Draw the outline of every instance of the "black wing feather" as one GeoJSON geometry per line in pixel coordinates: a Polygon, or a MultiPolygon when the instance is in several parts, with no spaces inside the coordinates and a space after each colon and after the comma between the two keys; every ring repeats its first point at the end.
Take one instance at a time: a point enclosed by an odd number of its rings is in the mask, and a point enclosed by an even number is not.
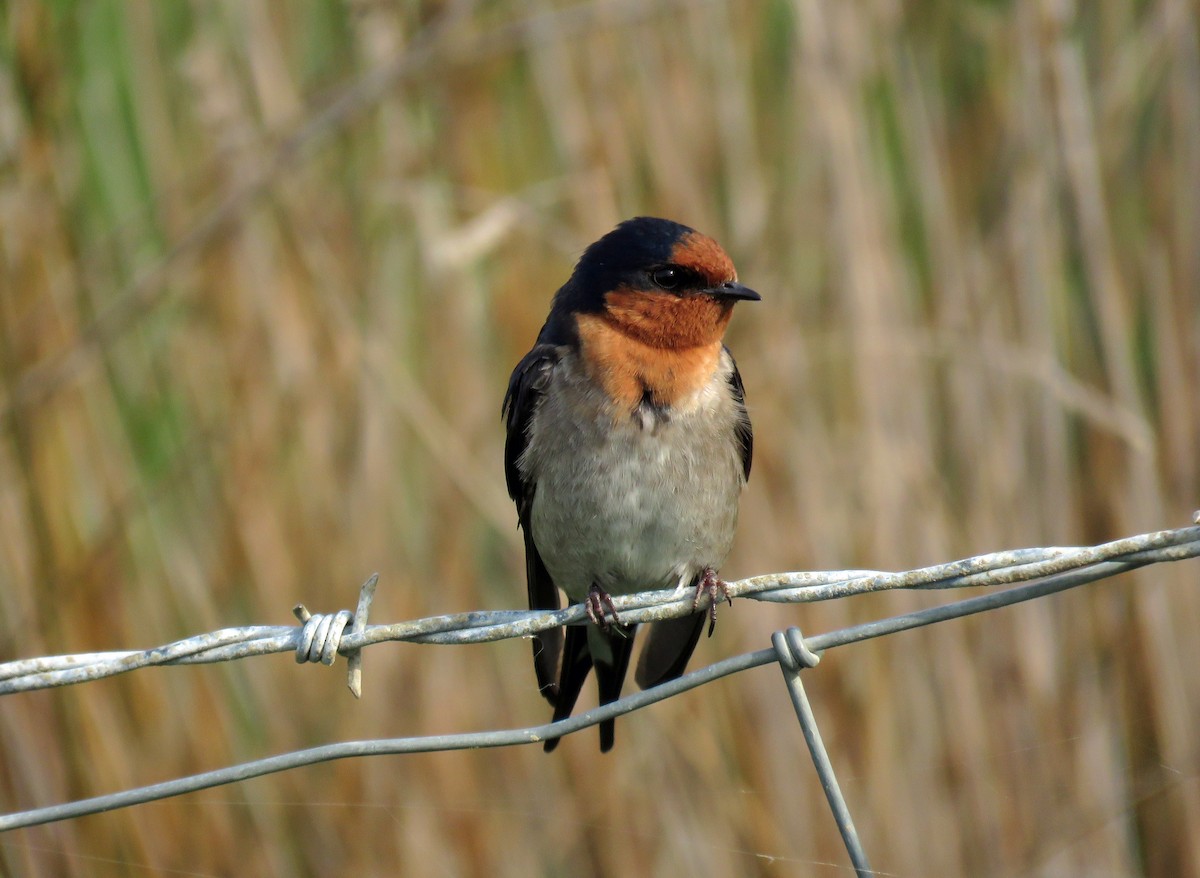
{"type": "Polygon", "coordinates": [[[729,378],[729,383],[741,416],[735,426],[736,436],[741,446],[744,476],[748,480],[750,475],[753,453],[753,430],[746,407],[744,386],[740,373],[729,349],[726,346],[725,351],[729,356],[732,369],[729,378]]]}
{"type": "MultiPolygon", "coordinates": [[[[558,610],[561,605],[558,591],[536,547],[531,520],[531,510],[536,484],[523,476],[518,463],[527,446],[529,423],[542,397],[550,369],[558,359],[557,347],[539,343],[516,366],[511,376],[503,407],[507,430],[504,459],[506,479],[509,495],[516,503],[519,523],[524,537],[529,608],[533,610],[558,610]]],[[[532,638],[535,671],[540,691],[553,706],[559,702],[558,668],[563,649],[563,633],[561,627],[540,633],[532,638]]]]}

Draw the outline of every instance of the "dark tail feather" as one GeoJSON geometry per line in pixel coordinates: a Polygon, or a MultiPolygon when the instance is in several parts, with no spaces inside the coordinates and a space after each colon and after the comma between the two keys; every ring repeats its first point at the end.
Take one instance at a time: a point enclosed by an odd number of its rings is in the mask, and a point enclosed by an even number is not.
{"type": "MultiPolygon", "coordinates": [[[[630,626],[624,635],[618,633],[610,636],[614,662],[611,666],[597,662],[595,667],[598,684],[600,706],[610,703],[619,698],[632,653],[636,626],[630,626]]],[[[601,752],[608,752],[615,744],[615,719],[601,721],[599,728],[601,752]]]]}
{"type": "MultiPolygon", "coordinates": [[[[632,654],[636,626],[600,635],[607,639],[612,655],[612,663],[595,661],[588,644],[589,626],[568,626],[566,633],[561,673],[553,718],[555,722],[566,718],[571,714],[589,671],[595,666],[601,706],[619,699],[632,654]]],[[[611,750],[615,741],[615,721],[610,718],[599,725],[601,753],[611,750]]],[[[560,739],[555,737],[544,741],[544,751],[552,752],[560,739]]],[[[597,632],[593,629],[593,637],[597,632]]]]}
{"type": "Polygon", "coordinates": [[[562,651],[562,636],[561,629],[552,629],[535,635],[531,638],[535,669],[540,692],[552,705],[556,705],[559,698],[559,689],[552,677],[562,651]]]}
{"type": "Polygon", "coordinates": [[[697,644],[708,616],[704,611],[684,617],[657,622],[652,624],[635,673],[635,679],[640,688],[646,689],[676,678],[682,675],[697,644]]]}
{"type": "MultiPolygon", "coordinates": [[[[570,716],[588,673],[592,666],[592,659],[587,641],[587,628],[583,626],[567,626],[559,683],[552,720],[556,722],[570,716]]],[[[559,741],[559,737],[545,739],[544,752],[553,752],[559,741]]]]}

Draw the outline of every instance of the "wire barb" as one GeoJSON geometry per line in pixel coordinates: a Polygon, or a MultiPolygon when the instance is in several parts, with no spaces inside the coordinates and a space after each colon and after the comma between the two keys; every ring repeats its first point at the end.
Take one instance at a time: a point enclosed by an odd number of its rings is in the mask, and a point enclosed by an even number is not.
{"type": "MultiPolygon", "coordinates": [[[[361,585],[359,600],[350,631],[351,635],[363,633],[367,626],[369,611],[375,595],[379,577],[379,573],[374,573],[361,585]]],[[[348,687],[356,699],[360,699],[362,692],[362,651],[360,647],[347,651],[348,662],[349,666],[347,683],[348,687]]]]}
{"type": "Polygon", "coordinates": [[[311,614],[302,603],[293,608],[293,613],[302,623],[295,651],[296,663],[319,662],[327,666],[332,666],[341,645],[342,632],[354,618],[348,610],[342,610],[332,614],[311,614]]]}
{"type": "Polygon", "coordinates": [[[343,635],[349,625],[349,635],[361,634],[366,628],[370,607],[375,595],[379,576],[375,572],[361,586],[356,612],[352,614],[347,610],[341,610],[333,614],[313,614],[302,604],[295,605],[292,612],[302,624],[296,640],[295,659],[297,663],[317,662],[331,667],[338,653],[347,655],[349,666],[347,685],[355,698],[361,698],[362,674],[362,663],[361,646],[348,648],[343,645],[343,635]]]}

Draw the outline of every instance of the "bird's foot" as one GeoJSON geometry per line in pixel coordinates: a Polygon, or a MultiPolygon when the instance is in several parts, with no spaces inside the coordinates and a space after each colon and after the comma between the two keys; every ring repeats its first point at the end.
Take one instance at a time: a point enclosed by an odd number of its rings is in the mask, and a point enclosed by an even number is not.
{"type": "Polygon", "coordinates": [[[707,595],[710,622],[708,629],[708,636],[711,637],[713,633],[717,616],[717,605],[722,599],[727,601],[732,607],[732,599],[728,592],[726,583],[717,577],[716,571],[709,567],[705,567],[697,582],[692,605],[694,611],[700,607],[701,597],[707,595]]]}
{"type": "Polygon", "coordinates": [[[606,609],[611,616],[613,623],[620,625],[620,619],[610,595],[597,585],[593,583],[589,589],[585,603],[587,615],[591,622],[606,631],[612,626],[604,614],[606,609]]]}

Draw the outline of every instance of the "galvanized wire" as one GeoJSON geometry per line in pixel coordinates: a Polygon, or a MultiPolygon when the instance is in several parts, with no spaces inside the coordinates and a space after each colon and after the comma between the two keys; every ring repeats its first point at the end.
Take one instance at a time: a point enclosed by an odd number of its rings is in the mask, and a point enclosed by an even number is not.
{"type": "MultiPolygon", "coordinates": [[[[798,671],[813,664],[823,650],[1049,595],[1146,565],[1200,556],[1200,525],[1134,536],[1094,547],[1056,547],[1000,552],[907,572],[851,571],[770,574],[728,584],[729,596],[798,603],[897,588],[953,588],[1006,585],[1011,587],[951,603],[804,638],[795,630],[775,635],[773,647],[736,656],[559,722],[508,730],[336,743],[280,755],[126,791],[0,816],[0,831],[37,825],[152,801],[303,766],[350,757],[506,746],[559,737],[634,711],[728,675],[775,662],[780,663],[821,778],[856,871],[868,875],[869,866],[816,729],[816,723],[799,682],[798,671]]],[[[89,681],[152,665],[206,663],[288,651],[330,662],[335,652],[356,657],[364,646],[387,640],[423,643],[469,643],[528,636],[563,624],[587,624],[582,606],[551,612],[483,611],[448,615],[389,625],[364,625],[376,577],[372,577],[363,587],[353,627],[336,644],[314,633],[314,626],[328,634],[346,625],[348,611],[335,623],[314,615],[301,627],[265,626],[225,629],[140,652],[85,654],[31,659],[0,664],[0,695],[89,681]]],[[[613,598],[624,622],[644,623],[693,613],[691,593],[668,590],[613,598]]]]}
{"type": "Polygon", "coordinates": [[[776,632],[771,638],[795,711],[829,805],[858,878],[865,878],[873,873],[863,845],[852,820],[848,805],[837,781],[831,760],[825,747],[813,711],[799,673],[802,669],[815,667],[820,659],[806,644],[798,627],[793,627],[783,632],[776,632]]]}

